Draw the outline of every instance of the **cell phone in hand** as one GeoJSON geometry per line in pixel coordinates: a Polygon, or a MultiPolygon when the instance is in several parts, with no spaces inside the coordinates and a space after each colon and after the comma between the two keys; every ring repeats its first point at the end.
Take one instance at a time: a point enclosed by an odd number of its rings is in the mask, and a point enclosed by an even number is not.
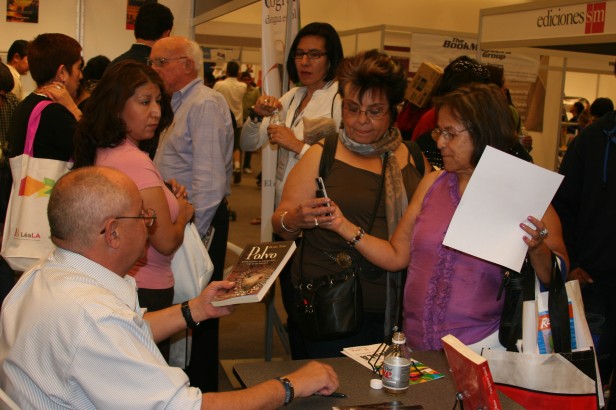
{"type": "MultiPolygon", "coordinates": [[[[315,179],[317,187],[316,193],[316,197],[319,198],[328,198],[323,179],[320,177],[315,178],[315,179]]],[[[329,202],[328,202],[323,205],[324,206],[329,207],[329,202]]],[[[330,216],[331,214],[332,213],[328,213],[324,215],[326,216],[330,216]]]]}

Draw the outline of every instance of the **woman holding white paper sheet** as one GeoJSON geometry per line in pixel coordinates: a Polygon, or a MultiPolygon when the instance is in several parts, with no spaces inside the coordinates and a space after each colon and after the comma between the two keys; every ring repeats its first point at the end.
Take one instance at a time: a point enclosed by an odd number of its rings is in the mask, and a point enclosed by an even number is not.
{"type": "MultiPolygon", "coordinates": [[[[422,180],[392,238],[389,242],[366,235],[356,243],[355,248],[374,264],[391,271],[408,266],[408,274],[404,292],[404,329],[409,345],[414,349],[441,349],[441,336],[451,333],[463,342],[477,348],[484,347],[499,348],[498,332],[503,300],[496,300],[502,277],[502,267],[442,245],[443,239],[457,206],[486,146],[491,146],[508,153],[516,142],[513,121],[506,101],[501,91],[494,85],[470,84],[435,100],[438,128],[433,129],[433,135],[443,156],[444,170],[429,174],[422,180]]],[[[527,224],[520,224],[523,240],[529,247],[528,254],[539,279],[546,284],[550,280],[553,252],[567,260],[558,216],[550,206],[541,220],[529,215],[527,224]]],[[[345,239],[353,238],[358,228],[344,217],[337,206],[328,225],[320,224],[335,231],[345,239]]]]}

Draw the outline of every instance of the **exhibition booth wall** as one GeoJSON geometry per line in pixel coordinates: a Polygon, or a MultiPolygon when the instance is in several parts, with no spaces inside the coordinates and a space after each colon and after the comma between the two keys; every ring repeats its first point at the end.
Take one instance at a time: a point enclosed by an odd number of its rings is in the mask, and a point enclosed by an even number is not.
{"type": "MultiPolygon", "coordinates": [[[[451,59],[463,53],[487,62],[505,65],[507,79],[516,81],[514,99],[524,113],[526,106],[527,78],[518,83],[518,76],[535,76],[545,90],[543,109],[534,117],[540,117],[539,125],[529,128],[535,139],[534,157],[538,164],[551,169],[557,166],[556,152],[558,148],[562,101],[567,96],[584,97],[591,101],[598,97],[609,97],[616,101],[616,81],[613,75],[615,45],[610,55],[579,53],[593,44],[610,44],[616,34],[615,0],[588,3],[572,0],[548,1],[531,1],[520,4],[494,8],[480,8],[512,3],[516,1],[476,0],[465,2],[437,1],[424,2],[429,8],[421,8],[422,1],[390,0],[376,6],[368,0],[343,0],[334,4],[323,0],[301,0],[301,22],[319,20],[329,22],[339,29],[346,56],[363,49],[376,48],[386,51],[408,66],[409,72],[414,73],[422,61],[430,61],[443,66],[451,59]],[[544,38],[549,28],[537,28],[537,14],[546,18],[564,14],[585,12],[589,4],[605,4],[603,33],[586,33],[577,26],[556,25],[559,34],[544,38]],[[575,45],[575,51],[557,49],[568,45],[575,45]],[[403,22],[419,26],[393,25],[403,22]]],[[[30,39],[43,32],[61,32],[76,38],[82,44],[85,61],[99,53],[113,58],[126,50],[134,41],[133,31],[126,28],[127,0],[56,0],[40,3],[38,24],[6,22],[6,10],[0,11],[0,56],[4,57],[12,41],[19,38],[30,39]]],[[[222,68],[227,61],[234,60],[251,65],[258,70],[261,58],[260,40],[261,30],[259,22],[261,18],[261,3],[253,0],[228,0],[206,1],[210,6],[205,13],[201,1],[159,0],[173,11],[175,18],[174,34],[193,37],[202,44],[210,63],[222,68]]],[[[35,88],[27,75],[24,79],[26,91],[35,88]]]]}
{"type": "MultiPolygon", "coordinates": [[[[616,102],[616,80],[613,74],[616,45],[610,43],[615,38],[613,28],[616,19],[611,14],[616,1],[599,2],[608,11],[603,16],[603,32],[585,34],[583,29],[565,30],[559,34],[558,41],[545,43],[541,37],[549,28],[536,29],[537,17],[558,16],[568,11],[558,12],[562,8],[582,8],[577,13],[586,12],[590,4],[574,0],[520,2],[513,5],[475,11],[477,24],[468,32],[468,21],[474,18],[466,16],[474,5],[448,2],[445,8],[439,1],[430,7],[438,9],[436,13],[423,13],[419,18],[416,3],[387,2],[381,7],[368,7],[365,1],[357,0],[351,6],[347,0],[318,10],[328,10],[316,19],[331,22],[339,31],[346,56],[358,51],[373,48],[383,50],[397,58],[403,64],[407,64],[412,75],[422,62],[431,62],[444,67],[451,59],[465,53],[485,63],[502,65],[515,103],[529,127],[530,134],[534,137],[533,155],[537,164],[549,169],[558,169],[558,151],[562,144],[561,124],[564,97],[583,97],[592,102],[597,97],[608,97],[616,102]],[[393,21],[400,21],[401,16],[408,16],[404,21],[418,21],[433,28],[397,26],[390,24],[347,29],[348,17],[364,23],[367,9],[377,18],[385,11],[395,10],[393,21]],[[512,19],[512,13],[526,12],[524,24],[512,19]],[[597,45],[604,45],[603,50],[606,54],[592,54],[597,45]],[[347,10],[347,18],[341,16],[340,8],[347,10]],[[570,45],[574,45],[573,51],[565,47],[570,45]],[[492,24],[492,17],[499,19],[492,24]],[[484,27],[486,22],[493,25],[484,27]],[[449,14],[457,14],[458,19],[449,14]]],[[[211,55],[237,55],[241,62],[251,65],[257,75],[260,67],[260,47],[240,45],[235,39],[235,35],[244,39],[260,38],[260,24],[254,24],[261,16],[261,4],[257,3],[219,17],[220,9],[208,12],[197,18],[196,37],[201,43],[215,45],[228,51],[211,55]]],[[[314,21],[315,18],[305,18],[314,10],[305,4],[323,3],[319,0],[304,0],[301,4],[301,22],[314,21]]],[[[220,69],[224,68],[225,60],[210,61],[220,69]]],[[[483,2],[487,7],[508,2],[483,2]]],[[[383,17],[388,23],[392,19],[383,17]]]]}
{"type": "Polygon", "coordinates": [[[536,163],[549,169],[558,169],[560,156],[565,149],[563,137],[564,128],[562,124],[563,102],[578,97],[584,97],[591,102],[597,97],[607,97],[616,102],[616,79],[614,75],[614,65],[616,58],[616,1],[584,2],[577,0],[549,0],[480,10],[479,41],[482,50],[501,49],[516,53],[534,54],[544,56],[538,76],[545,91],[542,107],[536,107],[535,116],[542,120],[532,129],[535,143],[533,154],[536,163]]]}

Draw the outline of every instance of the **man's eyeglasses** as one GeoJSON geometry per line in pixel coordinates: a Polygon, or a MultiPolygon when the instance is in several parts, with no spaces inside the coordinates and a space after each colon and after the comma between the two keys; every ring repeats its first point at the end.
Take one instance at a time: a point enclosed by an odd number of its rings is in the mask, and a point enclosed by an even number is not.
{"type": "Polygon", "coordinates": [[[182,57],[168,58],[156,58],[152,59],[148,58],[146,61],[147,65],[151,67],[154,66],[161,68],[168,64],[170,62],[176,60],[186,59],[189,57],[183,56],[182,57]]]}
{"type": "Polygon", "coordinates": [[[361,110],[359,106],[354,104],[343,104],[343,109],[349,117],[356,118],[360,116],[362,112],[371,120],[378,120],[384,117],[388,112],[388,107],[384,106],[372,107],[366,110],[361,110]]]}
{"type": "Polygon", "coordinates": [[[436,141],[442,136],[447,142],[451,141],[454,138],[460,133],[468,130],[464,129],[458,130],[456,130],[452,128],[440,129],[442,128],[436,128],[432,130],[431,134],[432,138],[436,141]]]}
{"type": "Polygon", "coordinates": [[[295,50],[292,54],[292,58],[299,60],[303,59],[304,56],[307,56],[309,60],[314,60],[327,55],[327,52],[322,52],[315,50],[310,50],[306,52],[299,50],[295,50]]]}
{"type": "MultiPolygon", "coordinates": [[[[157,218],[155,211],[149,208],[148,209],[142,210],[140,216],[117,216],[112,219],[142,219],[147,227],[153,227],[154,222],[157,218]]],[[[104,234],[107,228],[104,228],[99,234],[104,234]]]]}

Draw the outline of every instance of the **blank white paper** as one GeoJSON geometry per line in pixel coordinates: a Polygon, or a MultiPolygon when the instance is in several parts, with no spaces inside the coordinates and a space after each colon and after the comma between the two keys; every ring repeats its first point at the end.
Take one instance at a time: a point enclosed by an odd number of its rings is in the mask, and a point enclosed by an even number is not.
{"type": "Polygon", "coordinates": [[[528,246],[521,239],[527,234],[518,226],[522,222],[533,227],[526,217],[531,216],[541,219],[545,213],[563,178],[560,174],[545,169],[488,146],[485,150],[467,186],[447,231],[443,244],[460,251],[520,272],[528,246]]]}

